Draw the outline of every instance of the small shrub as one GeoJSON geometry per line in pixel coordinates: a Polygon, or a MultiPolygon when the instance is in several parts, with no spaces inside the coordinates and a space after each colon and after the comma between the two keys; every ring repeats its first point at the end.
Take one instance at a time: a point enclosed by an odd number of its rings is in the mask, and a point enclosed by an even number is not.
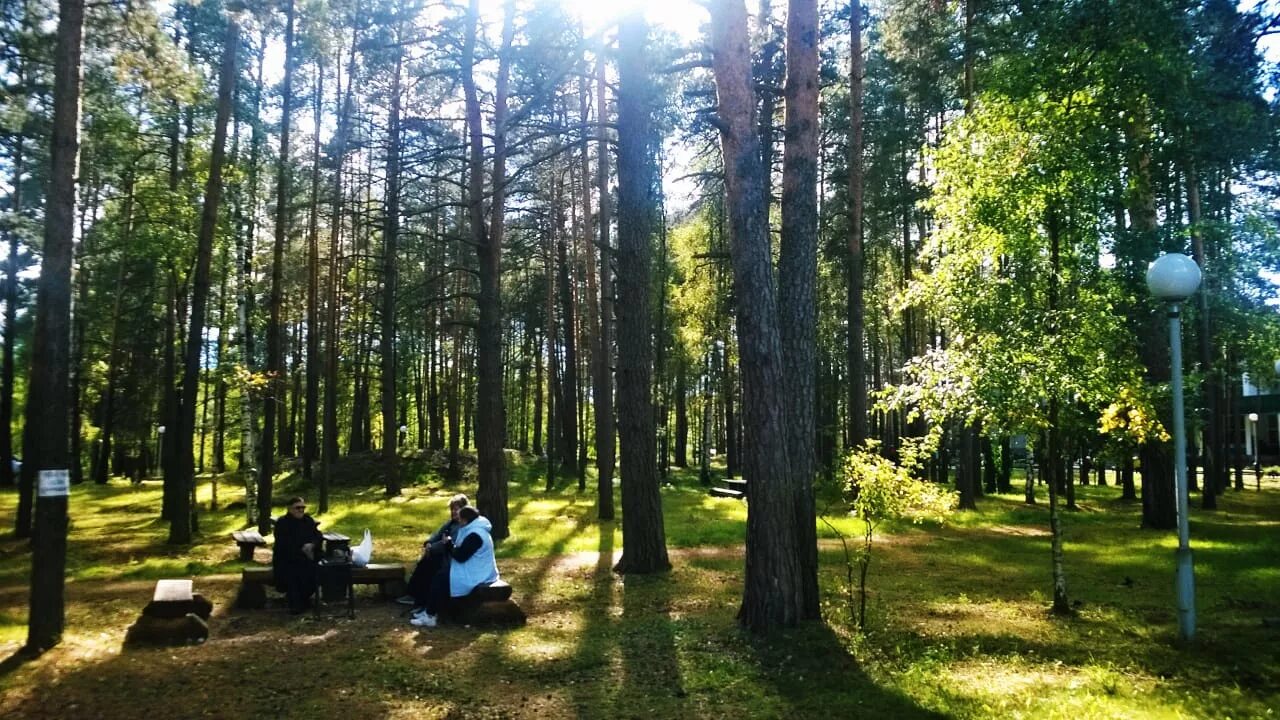
{"type": "Polygon", "coordinates": [[[845,549],[849,608],[860,629],[865,626],[867,581],[876,529],[885,519],[906,519],[918,523],[928,519],[941,520],[957,505],[958,495],[941,486],[918,479],[915,474],[922,451],[920,447],[908,445],[903,450],[897,463],[881,455],[872,441],[865,446],[850,452],[844,462],[841,490],[850,513],[863,521],[863,543],[856,549],[851,549],[844,534],[828,523],[839,536],[845,549]],[[856,613],[855,608],[854,579],[855,569],[857,573],[856,613]]]}

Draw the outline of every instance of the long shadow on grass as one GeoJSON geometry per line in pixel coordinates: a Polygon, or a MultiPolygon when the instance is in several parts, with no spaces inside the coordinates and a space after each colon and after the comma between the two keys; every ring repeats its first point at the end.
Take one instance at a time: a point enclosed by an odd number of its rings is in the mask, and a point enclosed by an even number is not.
{"type": "Polygon", "coordinates": [[[622,693],[619,698],[619,710],[628,707],[631,701],[646,698],[661,701],[664,713],[674,716],[686,716],[685,704],[686,692],[677,656],[674,624],[670,615],[673,590],[677,588],[670,572],[651,575],[627,575],[624,580],[622,621],[625,627],[619,638],[622,663],[622,693]]]}
{"type": "MultiPolygon", "coordinates": [[[[602,530],[599,537],[598,558],[591,576],[592,589],[583,614],[583,625],[578,636],[578,644],[574,665],[581,668],[604,668],[607,663],[611,626],[610,613],[614,600],[615,577],[612,571],[612,562],[614,551],[614,534],[611,527],[607,533],[602,530]]],[[[581,715],[586,708],[605,706],[601,693],[612,684],[598,682],[592,683],[578,683],[572,686],[574,703],[581,715]]]]}
{"type": "Polygon", "coordinates": [[[39,656],[23,647],[21,647],[9,656],[0,662],[0,678],[10,675],[27,663],[39,656]]]}
{"type": "Polygon", "coordinates": [[[20,688],[20,692],[0,696],[0,714],[8,718],[85,717],[103,718],[174,717],[337,717],[353,720],[386,718],[384,699],[434,691],[438,677],[390,672],[362,647],[347,646],[336,650],[328,643],[308,643],[306,637],[268,635],[243,643],[165,648],[143,648],[107,656],[101,662],[84,662],[56,674],[50,667],[32,662],[8,689],[20,688]]]}
{"type": "Polygon", "coordinates": [[[798,717],[834,717],[939,718],[946,716],[920,706],[905,694],[879,685],[868,675],[828,625],[811,621],[795,629],[775,633],[766,638],[754,638],[749,641],[755,653],[761,682],[772,686],[778,695],[788,701],[790,710],[798,717]]]}

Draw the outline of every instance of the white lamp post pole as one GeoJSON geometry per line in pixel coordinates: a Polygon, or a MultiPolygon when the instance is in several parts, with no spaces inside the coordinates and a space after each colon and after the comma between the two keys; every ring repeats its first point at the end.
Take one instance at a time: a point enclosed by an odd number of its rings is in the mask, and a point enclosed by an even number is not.
{"type": "Polygon", "coordinates": [[[1180,638],[1185,641],[1193,640],[1195,632],[1194,573],[1189,538],[1185,427],[1180,327],[1180,303],[1197,291],[1201,278],[1200,269],[1194,260],[1182,254],[1171,253],[1162,256],[1152,263],[1147,272],[1147,283],[1150,290],[1156,297],[1169,303],[1169,327],[1171,350],[1172,390],[1175,455],[1175,486],[1179,544],[1176,553],[1176,588],[1180,638]]]}
{"type": "Polygon", "coordinates": [[[162,476],[164,472],[164,439],[166,428],[163,424],[157,427],[158,438],[157,443],[157,466],[162,476]]]}
{"type": "Polygon", "coordinates": [[[1252,465],[1255,476],[1255,484],[1260,491],[1260,455],[1258,426],[1259,416],[1255,411],[1248,414],[1248,419],[1250,424],[1252,444],[1252,465]]]}

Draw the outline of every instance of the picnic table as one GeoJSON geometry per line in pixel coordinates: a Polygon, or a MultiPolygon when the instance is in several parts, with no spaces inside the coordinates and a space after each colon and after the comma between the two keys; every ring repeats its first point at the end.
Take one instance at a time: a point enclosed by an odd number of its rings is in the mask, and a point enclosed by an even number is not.
{"type": "MultiPolygon", "coordinates": [[[[407,587],[405,578],[406,568],[403,563],[372,563],[363,567],[350,566],[350,582],[351,586],[366,584],[379,586],[379,597],[393,599],[404,594],[407,587]]],[[[242,582],[236,601],[236,608],[263,608],[267,599],[266,588],[274,583],[274,571],[270,565],[245,567],[242,572],[242,582]]]]}

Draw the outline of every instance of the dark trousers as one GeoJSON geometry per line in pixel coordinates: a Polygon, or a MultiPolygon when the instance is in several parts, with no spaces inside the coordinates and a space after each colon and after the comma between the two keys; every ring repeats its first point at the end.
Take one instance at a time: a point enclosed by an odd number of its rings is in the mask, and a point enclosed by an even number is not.
{"type": "Polygon", "coordinates": [[[275,569],[277,579],[277,588],[284,592],[291,611],[300,611],[309,607],[311,598],[316,593],[316,571],[315,566],[309,563],[291,564],[278,565],[275,569]]]}
{"type": "Polygon", "coordinates": [[[431,615],[438,615],[446,606],[450,598],[450,579],[447,564],[444,570],[433,576],[424,605],[427,613],[431,615]]]}
{"type": "Polygon", "coordinates": [[[408,592],[414,599],[416,606],[421,607],[427,606],[433,583],[435,577],[442,575],[445,579],[445,587],[447,591],[448,567],[448,557],[442,554],[430,554],[423,557],[419,562],[411,576],[408,583],[408,592]]]}

